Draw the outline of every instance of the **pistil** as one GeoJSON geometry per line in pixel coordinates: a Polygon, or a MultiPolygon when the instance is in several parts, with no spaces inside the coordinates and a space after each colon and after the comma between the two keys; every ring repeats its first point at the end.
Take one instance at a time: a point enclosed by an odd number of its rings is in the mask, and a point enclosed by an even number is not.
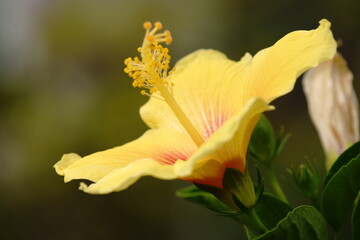
{"type": "Polygon", "coordinates": [[[173,84],[171,81],[171,76],[174,70],[174,69],[168,72],[170,60],[169,50],[158,43],[164,42],[169,45],[172,41],[171,35],[169,31],[165,31],[162,33],[157,33],[157,31],[162,29],[162,25],[160,22],[156,22],[153,29],[151,30],[152,26],[150,22],[145,22],[144,27],[146,31],[145,37],[141,48],[137,48],[141,56],[141,60],[136,57],[133,59],[129,58],[124,61],[127,66],[124,70],[127,74],[134,79],[132,86],[142,88],[141,94],[160,99],[166,102],[177,118],[186,131],[197,145],[199,146],[203,144],[204,140],[195,127],[176,101],[172,93],[173,84]]]}

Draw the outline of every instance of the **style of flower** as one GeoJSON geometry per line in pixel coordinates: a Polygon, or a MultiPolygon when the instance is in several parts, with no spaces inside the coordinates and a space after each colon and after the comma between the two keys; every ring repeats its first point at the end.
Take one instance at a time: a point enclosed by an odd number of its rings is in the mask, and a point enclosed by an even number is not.
{"type": "Polygon", "coordinates": [[[303,88],[307,99],[310,117],[318,133],[327,159],[325,164],[328,170],[340,154],[351,144],[359,140],[359,122],[358,101],[352,85],[353,77],[352,73],[348,68],[346,62],[338,52],[333,59],[322,63],[318,66],[310,70],[304,75],[303,82],[303,88]]]}
{"type": "Polygon", "coordinates": [[[143,176],[151,176],[161,179],[178,179],[222,188],[222,180],[226,168],[236,168],[245,174],[247,147],[253,130],[262,112],[275,109],[268,103],[292,90],[297,77],[305,71],[323,61],[330,59],[335,54],[336,44],[330,30],[330,22],[321,19],[319,28],[309,31],[295,31],[285,36],[272,46],[259,52],[253,58],[248,52],[238,61],[229,60],[224,54],[214,50],[198,50],[181,59],[176,65],[176,70],[169,71],[170,56],[167,48],[163,47],[161,43],[171,44],[172,39],[169,31],[158,33],[162,28],[161,22],[154,23],[154,28],[148,21],[144,25],[146,32],[142,46],[138,50],[141,58],[127,58],[125,72],[134,79],[133,86],[144,89],[140,93],[150,97],[149,101],[140,109],[140,114],[145,123],[151,128],[139,138],[127,144],[83,157],[73,153],[64,155],[55,166],[57,173],[64,176],[65,182],[75,179],[86,179],[94,182],[88,186],[84,183],[80,183],[80,189],[88,193],[101,194],[124,190],[143,176]]]}

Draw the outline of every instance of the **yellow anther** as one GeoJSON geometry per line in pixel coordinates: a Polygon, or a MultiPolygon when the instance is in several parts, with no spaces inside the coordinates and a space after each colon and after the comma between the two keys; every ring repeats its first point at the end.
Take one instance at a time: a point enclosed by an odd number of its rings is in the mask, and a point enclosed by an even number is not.
{"type": "Polygon", "coordinates": [[[173,69],[167,73],[170,75],[174,73],[176,69],[175,68],[171,68],[173,69]]]}
{"type": "Polygon", "coordinates": [[[153,35],[149,35],[145,38],[150,42],[151,42],[155,40],[155,37],[153,35]]]}
{"type": "Polygon", "coordinates": [[[172,37],[171,36],[167,36],[165,39],[166,44],[168,45],[172,43],[172,37]]]}
{"type": "Polygon", "coordinates": [[[154,23],[155,27],[157,30],[161,30],[163,26],[162,26],[161,22],[158,21],[154,23]]]}
{"type": "Polygon", "coordinates": [[[170,31],[166,30],[165,32],[164,30],[165,40],[166,44],[168,45],[172,43],[172,37],[170,31]]]}
{"type": "Polygon", "coordinates": [[[150,30],[152,26],[151,22],[147,21],[145,23],[144,21],[143,27],[148,30],[150,30]]]}
{"type": "MultiPolygon", "coordinates": [[[[133,77],[134,79],[139,77],[140,73],[138,70],[137,72],[135,72],[133,73],[133,77]]],[[[129,74],[129,76],[130,76],[130,75],[129,74]]]]}
{"type": "Polygon", "coordinates": [[[168,44],[172,41],[170,31],[165,31],[162,33],[157,33],[164,26],[159,22],[155,22],[153,27],[150,22],[145,22],[143,26],[146,30],[145,38],[141,47],[137,48],[137,50],[140,54],[141,58],[137,57],[133,58],[128,58],[124,61],[126,66],[127,67],[123,70],[133,79],[132,86],[136,88],[145,88],[141,91],[141,95],[152,96],[150,95],[158,91],[161,96],[161,92],[165,90],[171,92],[171,81],[169,77],[172,71],[169,71],[170,58],[169,49],[160,44],[164,42],[168,44]]]}
{"type": "Polygon", "coordinates": [[[124,62],[125,64],[126,65],[133,60],[129,57],[127,58],[126,58],[124,62]]]}

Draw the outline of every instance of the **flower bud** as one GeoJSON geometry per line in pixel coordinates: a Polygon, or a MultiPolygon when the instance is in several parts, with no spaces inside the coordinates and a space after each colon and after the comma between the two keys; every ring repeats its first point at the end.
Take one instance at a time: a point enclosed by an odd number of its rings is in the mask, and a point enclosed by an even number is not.
{"type": "Polygon", "coordinates": [[[322,63],[316,67],[310,70],[304,75],[303,82],[303,88],[307,99],[310,116],[318,132],[326,157],[326,168],[329,169],[340,154],[350,145],[359,139],[359,124],[358,101],[354,90],[352,86],[353,75],[347,66],[346,62],[338,52],[333,59],[322,63]]]}
{"type": "Polygon", "coordinates": [[[296,172],[293,168],[289,168],[287,169],[288,173],[291,175],[293,182],[289,182],[295,187],[295,189],[306,196],[311,199],[316,199],[318,193],[320,182],[320,175],[318,170],[315,166],[311,161],[307,161],[307,163],[305,164],[301,164],[297,173],[296,172]]]}
{"type": "Polygon", "coordinates": [[[252,180],[248,172],[244,174],[236,169],[229,168],[225,171],[223,182],[224,190],[230,192],[235,202],[240,209],[244,210],[249,209],[255,206],[258,200],[256,194],[252,180]]]}
{"type": "MultiPolygon", "coordinates": [[[[202,191],[210,193],[214,196],[227,207],[228,211],[226,212],[231,212],[231,214],[238,213],[236,214],[242,213],[248,210],[253,208],[257,203],[263,192],[263,184],[262,179],[258,171],[258,181],[256,191],[252,180],[248,172],[244,174],[238,170],[231,168],[227,168],[224,174],[223,183],[223,187],[222,189],[208,185],[199,184],[195,183],[196,187],[202,191]]],[[[211,206],[208,208],[223,214],[227,214],[223,211],[224,207],[218,207],[222,204],[214,204],[214,202],[209,203],[209,199],[204,200],[204,194],[199,198],[198,190],[195,199],[193,190],[190,195],[193,201],[202,203],[204,205],[211,206]]],[[[185,190],[178,191],[178,196],[185,198],[189,198],[189,192],[186,188],[185,190]]]]}

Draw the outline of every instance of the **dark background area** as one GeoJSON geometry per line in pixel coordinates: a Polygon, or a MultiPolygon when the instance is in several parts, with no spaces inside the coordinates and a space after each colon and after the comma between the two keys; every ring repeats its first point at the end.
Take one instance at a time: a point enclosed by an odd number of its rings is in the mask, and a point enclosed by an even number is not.
{"type": "MultiPolygon", "coordinates": [[[[63,178],[55,173],[53,166],[64,153],[75,152],[84,155],[123,144],[140,136],[147,128],[139,117],[138,108],[148,100],[131,87],[131,80],[123,72],[123,59],[136,55],[136,48],[141,44],[144,33],[142,23],[147,20],[153,21],[160,20],[166,29],[171,29],[174,41],[170,47],[173,63],[189,53],[200,48],[212,48],[222,51],[232,59],[239,60],[247,51],[252,54],[272,44],[286,34],[295,30],[317,28],[319,19],[326,18],[331,22],[335,39],[342,39],[343,45],[339,50],[344,56],[354,74],[354,83],[358,96],[360,88],[360,0],[326,1],[296,0],[292,1],[228,0],[171,1],[155,0],[149,1],[97,0],[0,0],[0,209],[0,239],[195,239],[242,239],[243,229],[238,223],[175,197],[174,191],[189,184],[181,181],[162,181],[148,177],[142,179],[125,191],[102,196],[89,195],[77,190],[79,182],[63,183],[63,178]]],[[[294,91],[274,102],[277,110],[266,114],[276,126],[283,125],[292,135],[276,166],[279,175],[286,175],[285,169],[292,165],[296,166],[303,161],[305,155],[318,160],[318,165],[324,173],[323,155],[320,143],[307,112],[306,103],[299,79],[294,91]]],[[[307,202],[282,181],[292,203],[302,203],[307,202]]]]}

